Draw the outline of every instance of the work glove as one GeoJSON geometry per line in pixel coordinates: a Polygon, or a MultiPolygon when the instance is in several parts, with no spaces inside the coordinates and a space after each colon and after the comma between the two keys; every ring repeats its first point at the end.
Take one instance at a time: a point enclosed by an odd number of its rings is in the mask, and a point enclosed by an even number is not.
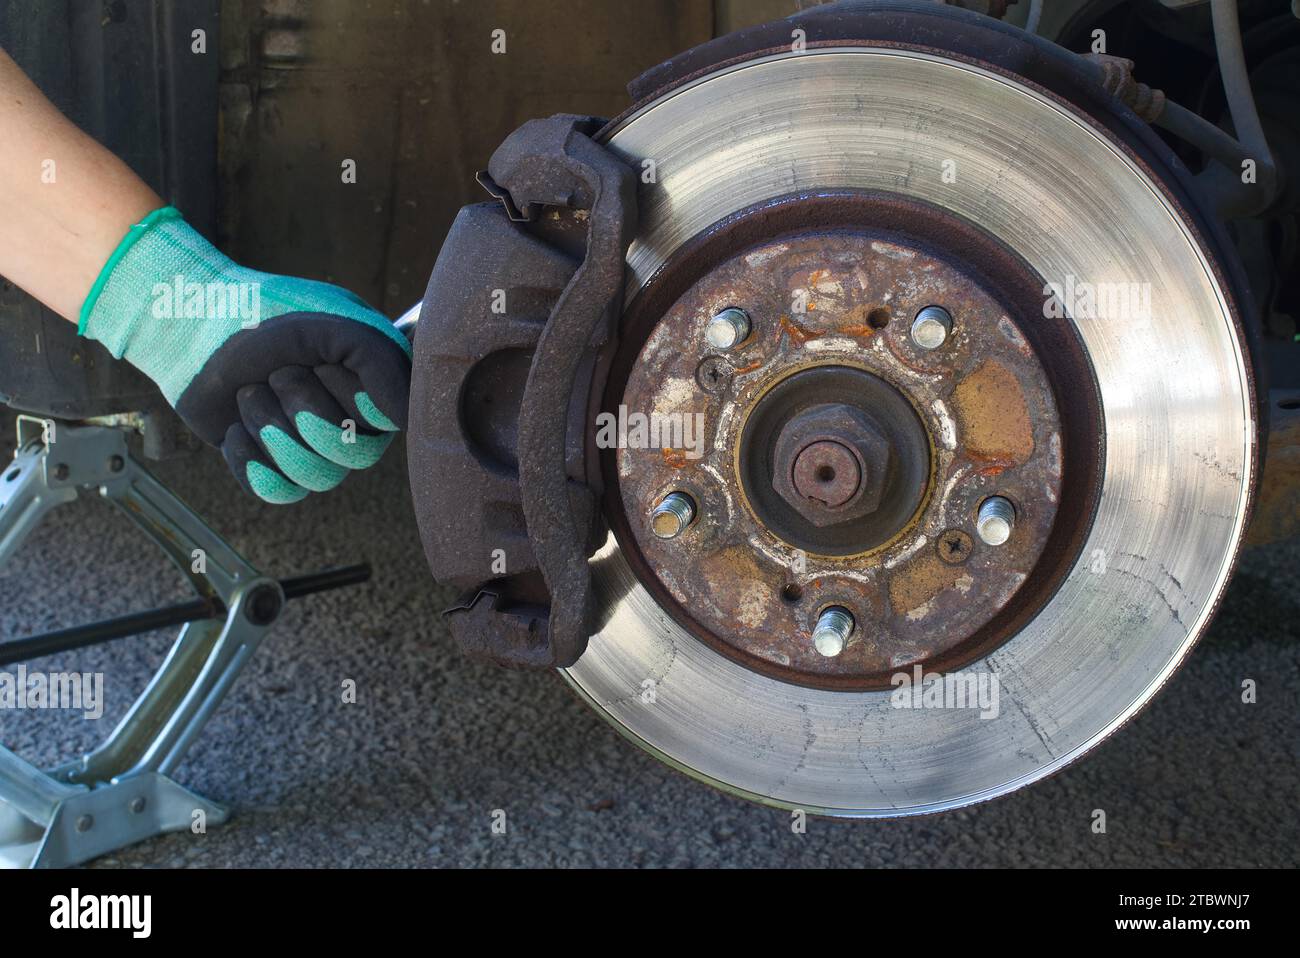
{"type": "Polygon", "coordinates": [[[166,206],[132,226],[102,270],[80,312],[79,334],[98,341],[150,377],[189,427],[205,441],[220,448],[235,476],[247,490],[270,503],[289,503],[334,487],[352,470],[373,466],[405,423],[410,376],[410,345],[385,317],[350,292],[326,283],[263,273],[237,266],[185,223],[178,211],[166,206]]]}

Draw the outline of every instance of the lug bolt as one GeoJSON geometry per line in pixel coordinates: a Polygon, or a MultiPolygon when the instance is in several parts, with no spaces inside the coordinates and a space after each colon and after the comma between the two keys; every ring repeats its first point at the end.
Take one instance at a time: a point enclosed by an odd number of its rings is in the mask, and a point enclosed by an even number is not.
{"type": "Polygon", "coordinates": [[[1011,502],[1003,497],[995,496],[984,500],[979,509],[977,519],[977,530],[982,541],[989,545],[996,546],[1004,544],[1010,538],[1015,518],[1015,509],[1011,502]]]}
{"type": "Polygon", "coordinates": [[[855,623],[852,614],[846,609],[837,606],[829,608],[822,612],[818,619],[812,635],[814,645],[818,653],[825,657],[835,657],[841,653],[854,629],[855,623]]]}
{"type": "Polygon", "coordinates": [[[713,316],[707,324],[705,337],[710,347],[721,350],[731,349],[745,340],[750,335],[751,327],[749,318],[743,310],[735,307],[728,307],[713,316]]]}
{"type": "Polygon", "coordinates": [[[688,527],[695,517],[695,505],[690,496],[681,492],[672,492],[663,498],[655,507],[651,515],[651,529],[655,536],[661,539],[672,539],[677,537],[688,527]]]}
{"type": "Polygon", "coordinates": [[[943,345],[952,329],[952,317],[946,310],[938,306],[926,306],[915,316],[911,328],[911,337],[916,346],[926,350],[934,350],[943,345]]]}

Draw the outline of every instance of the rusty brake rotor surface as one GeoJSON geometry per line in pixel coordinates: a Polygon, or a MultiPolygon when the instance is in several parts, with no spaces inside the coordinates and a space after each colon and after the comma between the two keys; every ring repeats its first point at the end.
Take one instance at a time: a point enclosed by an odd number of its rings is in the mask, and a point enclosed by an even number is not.
{"type": "Polygon", "coordinates": [[[641,187],[639,229],[628,251],[627,311],[603,406],[694,428],[665,443],[622,442],[604,455],[610,537],[591,562],[598,628],[582,658],[562,673],[594,708],[638,744],[693,776],[758,801],[833,815],[887,816],[938,811],[997,796],[1055,771],[1089,749],[1135,712],[1171,674],[1209,621],[1238,550],[1254,478],[1252,383],[1230,297],[1194,223],[1148,166],[1079,109],[1019,78],[958,58],[896,46],[825,45],[726,64],[664,91],[609,129],[605,144],[634,169],[653,159],[657,181],[641,187]],[[978,704],[900,695],[913,675],[967,676],[978,704]],[[1122,313],[1099,313],[1093,290],[1137,291],[1122,313]]]}

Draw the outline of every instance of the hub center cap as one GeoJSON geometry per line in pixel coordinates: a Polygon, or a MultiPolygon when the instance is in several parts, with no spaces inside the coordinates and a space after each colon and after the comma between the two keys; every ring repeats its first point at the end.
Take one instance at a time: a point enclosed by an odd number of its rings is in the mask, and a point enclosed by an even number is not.
{"type": "Polygon", "coordinates": [[[842,555],[866,552],[893,538],[913,516],[925,495],[930,477],[930,444],[923,423],[905,397],[881,377],[858,367],[829,365],[803,369],[774,384],[755,404],[740,439],[739,474],[745,496],[763,524],[786,542],[811,554],[842,555]]]}

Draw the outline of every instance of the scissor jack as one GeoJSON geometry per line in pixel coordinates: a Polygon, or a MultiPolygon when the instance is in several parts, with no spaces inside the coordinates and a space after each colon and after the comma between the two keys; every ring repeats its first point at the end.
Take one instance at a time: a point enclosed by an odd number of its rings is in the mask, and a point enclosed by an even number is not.
{"type": "Polygon", "coordinates": [[[229,810],[178,785],[170,776],[282,610],[286,599],[365,581],[371,570],[364,564],[279,581],[261,574],[131,455],[123,428],[18,416],[18,446],[12,463],[0,473],[0,565],[4,564],[49,511],[82,495],[98,496],[118,508],[170,557],[195,587],[197,598],[185,603],[26,638],[0,642],[0,667],[172,625],[181,625],[180,634],[158,670],[107,740],[69,763],[41,771],[0,744],[0,867],[67,867],[166,832],[217,825],[228,819],[229,810]]]}

